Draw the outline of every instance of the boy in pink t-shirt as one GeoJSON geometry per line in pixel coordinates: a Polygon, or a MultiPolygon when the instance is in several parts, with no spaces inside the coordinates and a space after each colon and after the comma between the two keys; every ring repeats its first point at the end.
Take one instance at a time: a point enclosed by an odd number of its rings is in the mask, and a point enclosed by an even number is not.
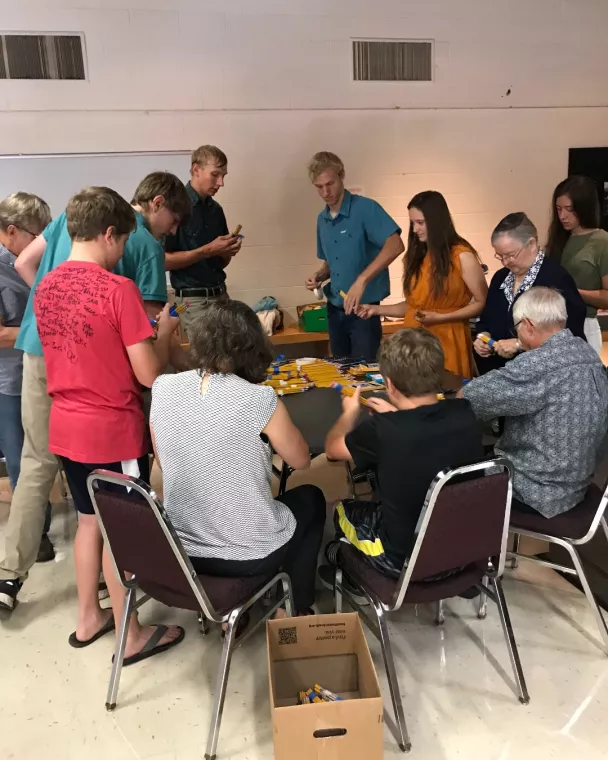
{"type": "MultiPolygon", "coordinates": [[[[61,458],[79,517],[74,550],[79,606],[77,629],[70,637],[71,646],[85,647],[113,628],[122,607],[123,590],[111,569],[104,568],[114,612],[99,607],[97,588],[101,568],[102,538],[86,484],[89,473],[101,468],[149,479],[148,436],[142,405],[141,386],[150,387],[168,363],[170,340],[180,321],[169,316],[168,307],[160,314],[157,338],[144,309],[142,297],[134,282],[111,272],[123,254],[125,244],[137,221],[132,207],[113,190],[95,187],[83,190],[70,200],[66,209],[68,231],[73,244],[69,259],[44,277],[35,292],[34,307],[46,365],[48,392],[52,399],[49,427],[49,450],[61,458]]],[[[147,656],[183,639],[183,629],[162,627],[141,628],[135,618],[130,628],[124,664],[140,659],[145,643],[147,656]]]]}

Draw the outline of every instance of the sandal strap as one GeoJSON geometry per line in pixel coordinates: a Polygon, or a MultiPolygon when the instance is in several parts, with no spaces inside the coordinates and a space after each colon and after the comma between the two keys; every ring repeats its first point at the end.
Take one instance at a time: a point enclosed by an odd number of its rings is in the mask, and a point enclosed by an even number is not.
{"type": "Polygon", "coordinates": [[[168,626],[160,624],[156,626],[155,631],[146,642],[142,648],[139,653],[140,654],[153,650],[158,644],[162,638],[168,631],[168,626]]]}

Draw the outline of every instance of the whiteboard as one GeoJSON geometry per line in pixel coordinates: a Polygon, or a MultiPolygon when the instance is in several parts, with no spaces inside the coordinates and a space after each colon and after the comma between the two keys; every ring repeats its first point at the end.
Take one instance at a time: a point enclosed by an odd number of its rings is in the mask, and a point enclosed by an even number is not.
{"type": "Polygon", "coordinates": [[[131,200],[138,184],[147,174],[159,170],[175,173],[184,183],[189,179],[191,151],[174,151],[169,152],[148,152],[18,155],[0,155],[0,200],[13,192],[22,191],[38,195],[48,203],[54,217],[62,213],[70,197],[85,187],[93,185],[110,187],[121,194],[127,201],[131,200]]]}

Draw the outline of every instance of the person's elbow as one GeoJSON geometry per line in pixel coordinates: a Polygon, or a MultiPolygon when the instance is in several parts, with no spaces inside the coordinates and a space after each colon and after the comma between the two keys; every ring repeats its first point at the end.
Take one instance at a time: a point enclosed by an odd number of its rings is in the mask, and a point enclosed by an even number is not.
{"type": "Polygon", "coordinates": [[[14,268],[18,275],[31,287],[35,278],[36,271],[25,257],[18,256],[14,264],[14,268]]]}
{"type": "Polygon", "coordinates": [[[143,362],[140,364],[132,365],[135,376],[139,384],[147,388],[151,388],[155,381],[162,373],[162,368],[159,361],[155,357],[155,360],[143,362]]]}
{"type": "Polygon", "coordinates": [[[350,455],[343,439],[332,438],[330,437],[326,440],[325,449],[326,458],[333,461],[346,461],[350,459],[350,455]]]}
{"type": "Polygon", "coordinates": [[[135,375],[138,383],[146,388],[150,389],[159,375],[161,374],[160,371],[148,370],[143,372],[136,372],[135,375]]]}
{"type": "Polygon", "coordinates": [[[306,470],[310,468],[311,464],[311,455],[307,444],[298,448],[298,450],[294,452],[289,463],[290,467],[296,470],[306,470]]]}
{"type": "Polygon", "coordinates": [[[398,256],[402,254],[405,250],[405,246],[402,238],[400,233],[395,233],[395,255],[398,256]]]}
{"type": "Polygon", "coordinates": [[[471,318],[479,316],[483,314],[485,310],[486,301],[486,297],[484,296],[474,300],[472,303],[472,307],[474,307],[472,310],[471,318]]]}

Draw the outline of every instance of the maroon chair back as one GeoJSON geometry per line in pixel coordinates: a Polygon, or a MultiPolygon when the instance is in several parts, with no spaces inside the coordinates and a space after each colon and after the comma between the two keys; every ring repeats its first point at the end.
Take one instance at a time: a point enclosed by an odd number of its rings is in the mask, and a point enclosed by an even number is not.
{"type": "Polygon", "coordinates": [[[125,573],[133,573],[142,589],[147,586],[154,589],[153,596],[168,605],[193,610],[208,606],[209,612],[213,610],[199,582],[188,558],[165,512],[164,508],[150,487],[141,480],[112,472],[98,470],[88,477],[89,493],[99,520],[106,544],[117,572],[124,582],[125,573]]]}
{"type": "Polygon", "coordinates": [[[417,538],[418,552],[414,551],[411,561],[415,562],[410,581],[417,581],[494,557],[500,557],[508,523],[511,497],[509,472],[504,470],[496,474],[485,474],[483,470],[469,474],[469,479],[459,482],[452,482],[458,470],[452,473],[446,483],[439,483],[429,492],[426,523],[417,538]]]}

